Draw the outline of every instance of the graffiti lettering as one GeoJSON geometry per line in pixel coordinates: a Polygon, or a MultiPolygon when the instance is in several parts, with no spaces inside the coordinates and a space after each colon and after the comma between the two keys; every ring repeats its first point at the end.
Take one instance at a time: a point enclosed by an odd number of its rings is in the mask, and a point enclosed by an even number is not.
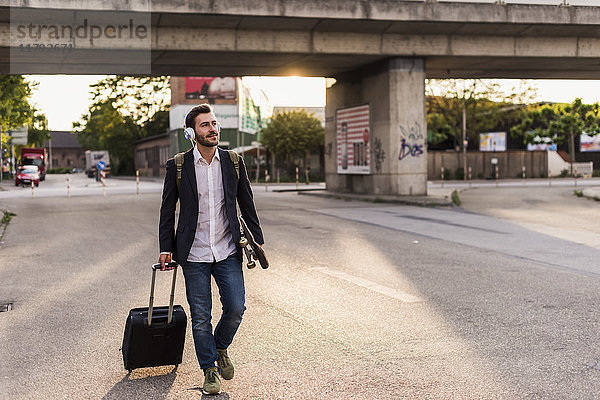
{"type": "Polygon", "coordinates": [[[403,127],[405,126],[399,125],[399,126],[403,136],[414,141],[421,139],[425,138],[424,137],[422,133],[420,125],[416,122],[415,125],[409,128],[403,127]]]}
{"type": "Polygon", "coordinates": [[[406,139],[402,138],[401,142],[402,144],[399,156],[399,160],[403,160],[405,158],[409,156],[416,157],[418,157],[423,154],[423,146],[425,145],[413,144],[408,144],[406,143],[406,139]]]}

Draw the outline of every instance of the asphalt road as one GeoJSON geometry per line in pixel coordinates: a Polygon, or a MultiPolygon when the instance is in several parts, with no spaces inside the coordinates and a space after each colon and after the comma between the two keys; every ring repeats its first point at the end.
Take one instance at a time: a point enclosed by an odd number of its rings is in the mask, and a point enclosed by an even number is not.
{"type": "MultiPolygon", "coordinates": [[[[556,216],[555,205],[568,221],[569,208],[550,202],[530,207],[540,214],[534,222],[519,217],[520,205],[505,215],[489,205],[478,211],[469,193],[493,199],[501,211],[502,197],[496,188],[461,192],[464,208],[436,209],[335,200],[256,190],[256,200],[264,230],[272,268],[245,270],[248,310],[230,353],[237,369],[234,380],[224,382],[220,399],[579,399],[600,398],[600,319],[596,306],[600,300],[600,249],[544,230],[556,216]],[[539,224],[536,230],[522,224],[539,224]],[[485,196],[483,190],[497,190],[485,196]]],[[[14,301],[14,310],[0,313],[0,399],[200,399],[201,372],[196,362],[191,335],[188,331],[183,364],[175,371],[170,367],[135,370],[130,376],[123,368],[119,350],[128,309],[147,304],[151,265],[157,258],[157,230],[160,193],[0,199],[0,208],[16,212],[0,246],[0,302],[14,301]]],[[[591,225],[598,215],[600,202],[558,195],[559,200],[580,205],[591,225]]],[[[164,273],[159,278],[157,303],[167,303],[169,279],[164,273]]],[[[181,273],[175,302],[185,304],[181,273]]],[[[219,313],[216,293],[214,314],[219,313]]]]}

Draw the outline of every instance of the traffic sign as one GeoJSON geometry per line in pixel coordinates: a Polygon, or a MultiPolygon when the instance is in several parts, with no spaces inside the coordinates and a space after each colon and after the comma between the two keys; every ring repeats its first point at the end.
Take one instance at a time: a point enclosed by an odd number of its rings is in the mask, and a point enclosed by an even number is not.
{"type": "Polygon", "coordinates": [[[8,143],[14,145],[26,145],[27,143],[27,136],[28,128],[27,126],[23,126],[16,129],[8,130],[7,134],[8,138],[8,143]]]}
{"type": "Polygon", "coordinates": [[[98,161],[96,165],[97,169],[100,170],[104,170],[106,167],[106,165],[104,161],[98,161]]]}

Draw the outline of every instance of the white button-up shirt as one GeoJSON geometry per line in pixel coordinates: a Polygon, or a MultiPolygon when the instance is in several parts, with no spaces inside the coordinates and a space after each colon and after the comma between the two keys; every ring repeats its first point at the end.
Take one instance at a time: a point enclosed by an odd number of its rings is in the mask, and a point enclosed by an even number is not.
{"type": "Polygon", "coordinates": [[[202,156],[195,146],[193,151],[199,206],[199,210],[195,237],[187,261],[196,262],[210,262],[223,260],[236,251],[226,213],[223,183],[219,151],[217,150],[210,165],[202,156]]]}

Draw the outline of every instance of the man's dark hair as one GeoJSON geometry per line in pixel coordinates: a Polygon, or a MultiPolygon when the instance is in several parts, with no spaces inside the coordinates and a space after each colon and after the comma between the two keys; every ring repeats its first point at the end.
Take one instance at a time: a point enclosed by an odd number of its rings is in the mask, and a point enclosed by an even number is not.
{"type": "Polygon", "coordinates": [[[200,114],[205,114],[213,112],[213,111],[212,107],[208,104],[204,103],[194,107],[189,111],[185,120],[185,128],[190,127],[195,128],[194,123],[196,117],[200,114]]]}

